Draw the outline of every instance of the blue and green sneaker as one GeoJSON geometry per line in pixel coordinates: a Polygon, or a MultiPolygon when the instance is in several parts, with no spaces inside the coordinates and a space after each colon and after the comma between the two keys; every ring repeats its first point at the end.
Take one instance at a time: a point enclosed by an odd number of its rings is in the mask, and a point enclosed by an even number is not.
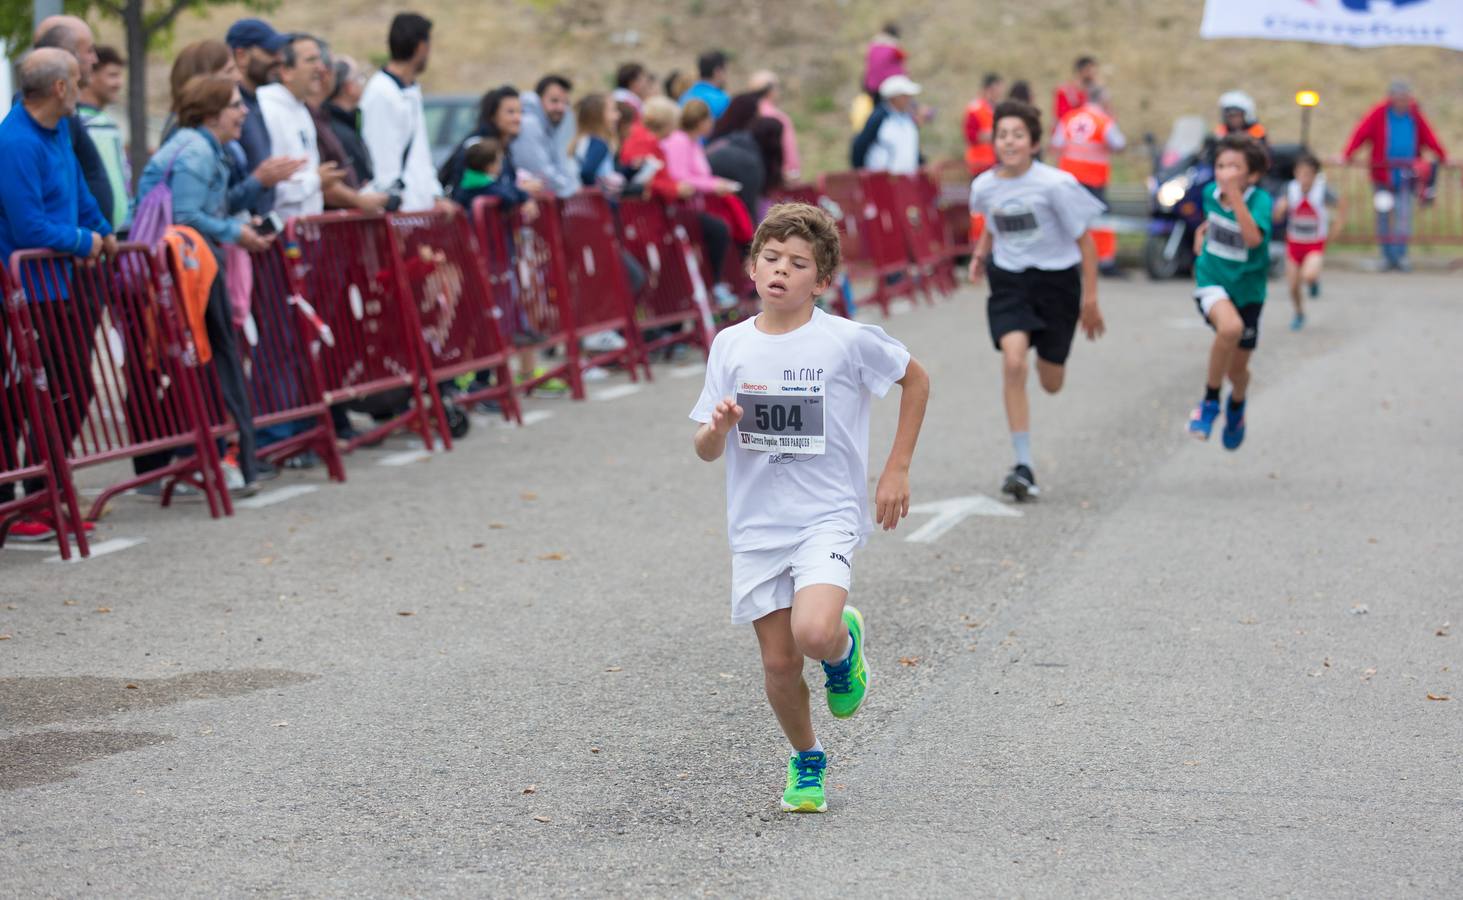
{"type": "Polygon", "coordinates": [[[793,753],[789,759],[786,788],[781,801],[781,809],[790,812],[825,812],[827,808],[825,792],[825,779],[827,759],[825,752],[814,750],[793,753]]]}
{"type": "Polygon", "coordinates": [[[849,631],[852,641],[852,648],[848,659],[838,666],[822,663],[826,678],[825,685],[829,710],[835,718],[849,718],[857,712],[865,700],[871,673],[865,661],[864,647],[865,641],[865,628],[863,619],[857,608],[846,606],[843,615],[843,621],[849,631]]]}

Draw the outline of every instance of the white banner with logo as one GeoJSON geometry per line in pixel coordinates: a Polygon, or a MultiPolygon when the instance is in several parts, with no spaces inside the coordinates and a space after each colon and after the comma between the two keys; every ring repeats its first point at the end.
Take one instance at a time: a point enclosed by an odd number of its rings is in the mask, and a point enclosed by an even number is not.
{"type": "Polygon", "coordinates": [[[1463,51],[1463,0],[1207,0],[1201,30],[1203,38],[1252,38],[1338,44],[1360,47],[1399,45],[1441,46],[1463,51]]]}

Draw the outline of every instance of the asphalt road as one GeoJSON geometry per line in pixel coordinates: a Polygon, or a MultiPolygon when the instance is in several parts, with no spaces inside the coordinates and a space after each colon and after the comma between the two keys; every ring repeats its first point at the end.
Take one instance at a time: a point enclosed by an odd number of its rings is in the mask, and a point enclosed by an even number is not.
{"type": "MultiPolygon", "coordinates": [[[[1109,337],[1077,348],[1064,394],[1034,399],[1034,447],[1044,499],[1012,516],[973,515],[928,544],[904,541],[927,514],[875,539],[855,557],[855,601],[866,614],[875,679],[868,706],[851,722],[815,718],[831,757],[829,814],[795,817],[777,811],[787,749],[765,704],[752,630],[728,625],[722,469],[693,457],[687,413],[701,385],[696,367],[659,367],[654,384],[582,402],[532,401],[534,423],[518,431],[481,421],[456,451],[393,467],[406,443],[355,455],[345,486],[293,471],[269,486],[278,501],[214,523],[201,508],[123,498],[98,528],[98,541],[146,540],[75,566],[46,561],[50,553],[0,550],[0,896],[174,897],[252,895],[563,896],[1457,896],[1463,893],[1463,652],[1463,393],[1456,367],[1463,303],[1457,276],[1333,274],[1300,335],[1276,301],[1265,317],[1244,449],[1232,454],[1181,433],[1200,389],[1208,338],[1181,283],[1104,282],[1109,337]]],[[[932,371],[934,393],[913,476],[916,503],[996,493],[1010,455],[980,294],[972,290],[886,323],[932,371]]],[[[876,406],[873,447],[886,452],[898,404],[876,406]]]]}

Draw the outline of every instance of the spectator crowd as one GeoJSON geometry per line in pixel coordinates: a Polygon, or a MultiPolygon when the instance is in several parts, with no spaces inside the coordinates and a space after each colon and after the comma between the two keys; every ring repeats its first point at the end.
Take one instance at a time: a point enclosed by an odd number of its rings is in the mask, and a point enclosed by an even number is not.
{"type": "MultiPolygon", "coordinates": [[[[227,463],[233,485],[244,492],[277,473],[254,449],[290,435],[288,424],[255,432],[236,340],[249,312],[249,256],[279,240],[286,220],[339,209],[368,213],[455,210],[487,195],[504,210],[532,220],[541,202],[594,188],[611,198],[694,199],[720,305],[738,302],[722,275],[745,251],[774,191],[805,175],[794,120],[784,111],[777,72],[756,71],[739,93],[730,85],[727,54],[715,50],[699,56],[694,73],[670,72],[662,79],[638,61],[619,65],[612,90],[582,92],[562,73],[544,72],[527,91],[503,84],[482,95],[474,126],[440,167],[434,164],[421,80],[431,61],[433,22],[416,13],[400,13],[390,22],[385,66],[372,73],[316,35],[280,32],[260,18],[239,19],[222,37],[179,48],[170,71],[170,109],[159,146],[141,172],[130,172],[125,141],[108,109],[120,95],[126,62],[115,49],[97,45],[85,20],[57,15],[37,24],[32,46],[19,61],[19,96],[0,130],[0,257],[35,248],[91,259],[116,254],[119,236],[156,244],[180,230],[214,274],[199,302],[224,400],[242,435],[227,463]]],[[[933,115],[918,102],[922,87],[910,77],[897,25],[890,22],[870,44],[852,114],[851,164],[854,168],[913,174],[925,164],[920,134],[933,115]]],[[[1403,83],[1358,126],[1346,156],[1370,142],[1377,194],[1391,197],[1378,229],[1401,237],[1385,250],[1390,266],[1404,268],[1414,170],[1398,160],[1444,151],[1403,83]]],[[[1125,147],[1095,60],[1084,55],[1053,97],[1057,119],[1049,143],[1061,166],[1101,199],[1110,175],[1109,156],[1125,147]]],[[[989,72],[965,113],[966,161],[973,176],[996,163],[992,114],[1001,99],[1030,99],[1030,87],[989,72]]],[[[11,537],[38,540],[54,532],[42,516],[14,525],[11,537]]],[[[627,253],[622,261],[632,291],[640,291],[647,275],[627,253]]],[[[1097,236],[1103,262],[1111,264],[1116,242],[1097,236]]],[[[352,437],[349,418],[337,411],[338,436],[352,437]]],[[[139,474],[167,459],[136,459],[139,474]]],[[[537,371],[533,358],[518,363],[525,378],[537,371]]],[[[565,389],[555,378],[537,388],[549,393],[565,389]]],[[[612,344],[616,334],[587,338],[612,344]]],[[[311,465],[309,453],[290,461],[311,465]]]]}

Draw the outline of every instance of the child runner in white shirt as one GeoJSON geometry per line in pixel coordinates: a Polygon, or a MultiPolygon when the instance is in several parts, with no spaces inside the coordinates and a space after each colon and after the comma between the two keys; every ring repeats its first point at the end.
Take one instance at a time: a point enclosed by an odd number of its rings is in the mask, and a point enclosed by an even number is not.
{"type": "Polygon", "coordinates": [[[908,473],[930,390],[927,373],[901,344],[878,327],[828,315],[814,307],[815,296],[828,289],[841,261],[836,223],[823,211],[805,203],[775,205],[755,233],[749,270],[763,305],[758,316],[721,331],[711,346],[703,391],[690,417],[701,424],[694,439],[696,454],[708,463],[727,453],[728,530],[733,557],[732,622],[753,624],[760,644],[768,701],[792,746],[782,809],[803,812],[824,812],[826,755],[812,725],[808,687],[802,676],[805,656],[822,662],[829,709],[836,718],[851,717],[864,702],[870,676],[865,650],[865,621],[847,601],[853,551],[866,541],[875,521],[889,531],[908,513],[910,493],[908,473]],[[884,396],[895,383],[903,387],[895,443],[876,487],[874,520],[870,519],[867,494],[868,438],[871,397],[884,396]]]}
{"type": "Polygon", "coordinates": [[[1004,402],[1016,462],[1001,488],[1019,502],[1038,497],[1030,441],[1030,408],[1027,394],[1028,350],[1036,349],[1039,383],[1050,394],[1063,387],[1066,361],[1078,323],[1091,341],[1106,331],[1097,300],[1098,257],[1089,225],[1106,208],[1070,174],[1034,160],[1041,132],[1039,112],[1027,103],[1006,100],[995,111],[994,141],[998,165],[977,177],[971,186],[970,212],[984,215],[988,224],[973,254],[970,270],[972,282],[989,275],[988,319],[991,337],[1004,362],[1004,402]]]}

